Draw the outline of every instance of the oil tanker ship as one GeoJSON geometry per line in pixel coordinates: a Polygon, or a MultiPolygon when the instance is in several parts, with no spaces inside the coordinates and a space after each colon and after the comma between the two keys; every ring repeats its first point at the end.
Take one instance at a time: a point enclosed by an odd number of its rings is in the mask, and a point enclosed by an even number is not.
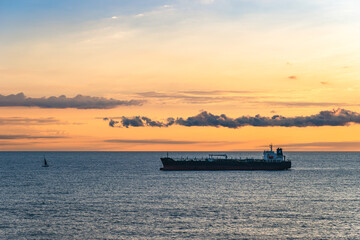
{"type": "Polygon", "coordinates": [[[272,147],[274,146],[270,145],[270,151],[263,151],[263,159],[247,158],[244,159],[240,158],[230,158],[225,154],[211,154],[206,158],[172,158],[168,156],[166,157],[160,158],[162,162],[163,166],[160,170],[172,171],[201,170],[285,170],[291,168],[291,161],[286,159],[281,148],[277,148],[276,152],[273,151],[272,147]]]}

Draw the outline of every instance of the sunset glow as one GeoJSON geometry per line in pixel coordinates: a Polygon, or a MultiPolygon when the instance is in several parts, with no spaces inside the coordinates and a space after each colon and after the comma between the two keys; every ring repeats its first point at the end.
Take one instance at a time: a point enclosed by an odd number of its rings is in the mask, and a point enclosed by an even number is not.
{"type": "Polygon", "coordinates": [[[0,150],[7,151],[32,150],[38,151],[61,150],[100,151],[219,151],[261,150],[270,143],[290,150],[358,151],[360,147],[360,125],[358,121],[360,85],[360,2],[355,0],[335,1],[308,0],[300,1],[269,0],[239,1],[228,0],[128,1],[103,0],[73,1],[54,1],[2,0],[0,4],[0,109],[0,150]],[[269,120],[266,125],[246,124],[233,127],[218,125],[175,124],[167,126],[124,126],[120,120],[139,116],[166,124],[169,118],[186,120],[205,111],[215,116],[223,115],[231,119],[255,117],[277,118],[281,117],[297,121],[297,117],[311,118],[321,112],[332,112],[331,119],[325,116],[324,124],[317,125],[313,122],[300,125],[284,126],[269,120]],[[120,122],[112,126],[108,125],[110,120],[120,122]]]}

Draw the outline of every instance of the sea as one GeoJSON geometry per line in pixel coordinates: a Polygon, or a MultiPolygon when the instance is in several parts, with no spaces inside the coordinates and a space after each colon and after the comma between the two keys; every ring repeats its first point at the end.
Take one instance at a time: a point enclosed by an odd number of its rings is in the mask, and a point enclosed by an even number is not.
{"type": "MultiPolygon", "coordinates": [[[[360,239],[360,152],[286,152],[287,158],[292,160],[292,170],[278,171],[160,171],[161,164],[160,157],[165,156],[167,152],[0,152],[0,239],[193,239],[360,239]],[[50,167],[42,167],[44,153],[50,167]]],[[[210,152],[170,152],[169,155],[175,157],[206,157],[210,152]]],[[[262,157],[262,152],[226,152],[230,157],[262,157]]]]}

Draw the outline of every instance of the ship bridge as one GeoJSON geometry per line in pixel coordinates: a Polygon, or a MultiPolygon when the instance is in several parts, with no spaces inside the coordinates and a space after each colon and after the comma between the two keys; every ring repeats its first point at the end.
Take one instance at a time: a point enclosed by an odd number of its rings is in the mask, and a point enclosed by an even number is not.
{"type": "Polygon", "coordinates": [[[273,146],[271,143],[270,147],[270,151],[264,151],[263,156],[264,154],[263,159],[266,161],[283,161],[285,160],[285,156],[283,154],[282,148],[277,148],[276,153],[273,150],[273,146]]]}

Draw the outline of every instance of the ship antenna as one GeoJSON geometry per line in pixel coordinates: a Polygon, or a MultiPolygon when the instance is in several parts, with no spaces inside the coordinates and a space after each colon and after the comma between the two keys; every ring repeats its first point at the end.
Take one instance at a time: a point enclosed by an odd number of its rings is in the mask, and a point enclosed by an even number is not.
{"type": "Polygon", "coordinates": [[[272,151],[273,146],[274,145],[270,144],[270,151],[272,151]]]}

